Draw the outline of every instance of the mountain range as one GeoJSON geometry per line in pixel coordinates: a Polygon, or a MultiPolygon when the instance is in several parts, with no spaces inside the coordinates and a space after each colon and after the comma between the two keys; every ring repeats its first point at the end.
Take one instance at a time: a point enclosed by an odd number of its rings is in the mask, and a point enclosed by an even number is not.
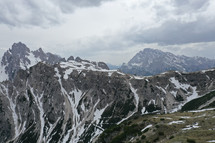
{"type": "Polygon", "coordinates": [[[40,47],[38,50],[32,51],[24,44],[20,42],[19,43],[15,43],[13,44],[11,49],[7,50],[4,54],[1,61],[0,72],[1,74],[0,81],[6,80],[7,79],[12,80],[15,76],[17,71],[21,69],[25,69],[24,70],[28,69],[32,66],[40,62],[43,62],[50,65],[53,65],[61,62],[72,61],[80,63],[85,63],[86,67],[88,63],[89,64],[93,64],[94,66],[106,69],[109,69],[107,65],[103,62],[93,62],[86,60],[84,60],[79,57],[73,58],[75,57],[71,56],[66,60],[66,59],[61,57],[58,55],[50,53],[45,53],[40,47]]]}
{"type": "Polygon", "coordinates": [[[164,52],[160,50],[147,48],[135,55],[127,64],[123,64],[120,68],[121,71],[125,73],[138,75],[141,76],[146,76],[159,74],[163,72],[170,71],[191,72],[193,72],[207,69],[214,68],[215,66],[215,59],[210,59],[203,57],[189,57],[182,55],[183,56],[173,54],[168,52],[164,52]]]}
{"type": "MultiPolygon", "coordinates": [[[[187,73],[172,71],[149,77],[142,77],[126,74],[116,70],[109,70],[106,64],[102,62],[92,62],[78,57],[74,59],[72,56],[66,60],[56,55],[49,53],[45,53],[40,49],[32,52],[24,43],[15,43],[4,55],[1,62],[1,67],[0,98],[0,142],[13,143],[58,143],[99,142],[100,136],[105,130],[117,125],[122,124],[130,118],[137,115],[142,116],[158,113],[162,114],[175,112],[181,110],[184,105],[215,90],[215,69],[204,70],[199,72],[187,73]]],[[[208,102],[213,102],[214,98],[209,98],[208,102]]],[[[203,103],[201,107],[206,107],[207,105],[203,103]]]]}

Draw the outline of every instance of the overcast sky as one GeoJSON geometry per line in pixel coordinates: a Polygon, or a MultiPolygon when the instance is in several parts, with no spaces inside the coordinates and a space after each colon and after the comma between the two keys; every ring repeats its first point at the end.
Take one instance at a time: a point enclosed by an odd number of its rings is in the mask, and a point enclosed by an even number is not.
{"type": "Polygon", "coordinates": [[[84,59],[103,61],[114,64],[121,64],[130,60],[136,53],[145,48],[154,48],[171,52],[175,54],[182,54],[190,56],[203,56],[211,58],[215,58],[215,0],[44,0],[0,0],[0,52],[2,54],[6,50],[10,48],[13,43],[21,41],[27,45],[30,49],[34,50],[42,47],[44,51],[58,54],[64,57],[75,56],[79,56],[84,59]]]}

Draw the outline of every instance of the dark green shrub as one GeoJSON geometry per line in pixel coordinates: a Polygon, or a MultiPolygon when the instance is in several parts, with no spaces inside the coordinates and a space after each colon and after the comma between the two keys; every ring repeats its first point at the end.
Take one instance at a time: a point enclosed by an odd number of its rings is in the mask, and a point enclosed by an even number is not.
{"type": "Polygon", "coordinates": [[[144,130],[143,133],[144,133],[148,132],[149,128],[148,128],[144,130]]]}
{"type": "Polygon", "coordinates": [[[154,142],[157,142],[159,139],[159,137],[158,137],[154,139],[154,142]]]}
{"type": "Polygon", "coordinates": [[[157,125],[154,127],[158,128],[161,126],[157,125]]]}
{"type": "Polygon", "coordinates": [[[161,136],[164,136],[164,132],[159,131],[161,132],[157,133],[161,136]]]}
{"type": "Polygon", "coordinates": [[[144,135],[142,135],[141,138],[143,140],[147,137],[144,135]]]}
{"type": "Polygon", "coordinates": [[[197,142],[193,139],[187,139],[187,142],[190,143],[195,143],[197,142]]]}

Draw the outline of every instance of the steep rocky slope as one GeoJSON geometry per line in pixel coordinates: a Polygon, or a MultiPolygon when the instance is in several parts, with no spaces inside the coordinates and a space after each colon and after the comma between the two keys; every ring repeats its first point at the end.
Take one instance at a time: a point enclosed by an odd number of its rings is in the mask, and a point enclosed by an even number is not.
{"type": "Polygon", "coordinates": [[[177,111],[187,102],[202,95],[215,88],[214,82],[215,80],[215,70],[211,70],[193,73],[188,73],[170,72],[156,76],[150,77],[139,77],[131,76],[115,71],[105,70],[93,64],[73,61],[69,61],[53,65],[49,65],[44,63],[40,63],[26,70],[19,70],[16,75],[13,81],[5,81],[0,84],[0,112],[1,128],[0,141],[3,142],[54,142],[94,142],[101,133],[107,128],[115,124],[119,124],[135,114],[145,114],[151,112],[158,112],[165,113],[177,111]]]}
{"type": "Polygon", "coordinates": [[[215,67],[215,60],[210,59],[202,57],[196,57],[178,56],[168,52],[163,52],[159,50],[146,48],[142,51],[141,51],[134,56],[127,64],[123,64],[120,69],[122,71],[125,73],[140,75],[153,75],[160,74],[160,73],[172,70],[176,71],[187,72],[191,72],[213,68],[215,67]]]}

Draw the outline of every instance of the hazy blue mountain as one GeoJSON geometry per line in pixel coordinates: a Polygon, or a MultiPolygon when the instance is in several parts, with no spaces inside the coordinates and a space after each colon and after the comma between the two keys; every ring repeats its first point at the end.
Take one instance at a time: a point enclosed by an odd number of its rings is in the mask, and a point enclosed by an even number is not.
{"type": "Polygon", "coordinates": [[[122,71],[125,73],[140,75],[155,75],[164,72],[174,70],[172,71],[191,72],[208,69],[215,67],[215,60],[210,59],[202,57],[191,57],[174,55],[174,54],[168,52],[164,52],[160,50],[147,48],[142,51],[141,51],[134,56],[127,64],[123,64],[120,69],[122,71]]]}

